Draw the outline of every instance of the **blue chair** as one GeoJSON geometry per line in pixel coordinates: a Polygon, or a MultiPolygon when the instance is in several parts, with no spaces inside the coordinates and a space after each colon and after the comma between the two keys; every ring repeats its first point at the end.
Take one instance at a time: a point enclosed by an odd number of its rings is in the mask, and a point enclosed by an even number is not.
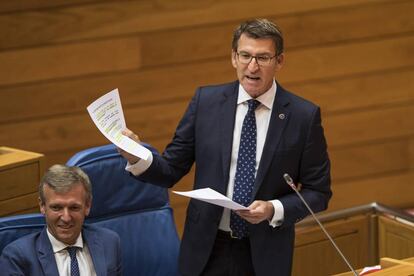
{"type": "MultiPolygon", "coordinates": [[[[75,154],[67,163],[67,165],[81,167],[89,176],[93,186],[93,198],[91,211],[85,222],[111,229],[118,233],[121,239],[122,258],[124,275],[142,275],[149,276],[153,275],[166,276],[178,274],[178,261],[179,239],[174,222],[172,210],[170,206],[167,189],[139,181],[125,171],[126,160],[120,156],[113,144],[88,149],[75,154]]],[[[39,214],[33,214],[0,219],[0,253],[7,242],[2,239],[8,232],[9,243],[11,235],[21,236],[27,233],[40,230],[44,224],[44,218],[39,214]]],[[[154,154],[159,154],[151,149],[154,154]]]]}
{"type": "Polygon", "coordinates": [[[0,255],[6,245],[19,238],[28,234],[41,231],[45,224],[45,220],[43,215],[39,213],[32,214],[28,214],[4,217],[0,218],[0,255]]]}

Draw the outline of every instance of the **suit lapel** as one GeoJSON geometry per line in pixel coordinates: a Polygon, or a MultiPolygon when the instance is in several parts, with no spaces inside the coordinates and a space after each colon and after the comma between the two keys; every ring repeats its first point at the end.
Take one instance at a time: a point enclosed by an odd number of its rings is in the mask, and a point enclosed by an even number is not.
{"type": "Polygon", "coordinates": [[[286,93],[278,83],[276,97],[274,102],[270,121],[269,126],[261,159],[256,177],[255,184],[253,191],[252,199],[254,199],[262,183],[266,173],[275,154],[276,150],[281,138],[285,127],[289,119],[289,112],[287,108],[289,101],[286,93]]]}
{"type": "Polygon", "coordinates": [[[59,275],[56,262],[54,255],[52,246],[47,234],[46,226],[42,231],[39,236],[39,238],[36,244],[36,247],[40,264],[41,264],[44,275],[59,275]]]}
{"type": "Polygon", "coordinates": [[[234,82],[234,85],[223,93],[220,110],[220,116],[219,120],[220,126],[220,137],[221,145],[223,170],[224,180],[224,185],[220,185],[219,192],[226,195],[227,184],[228,184],[230,166],[233,138],[233,132],[235,120],[235,116],[237,104],[238,88],[238,82],[234,82]]]}
{"type": "Polygon", "coordinates": [[[98,239],[89,228],[87,225],[84,225],[83,230],[82,232],[84,241],[87,245],[93,262],[94,268],[96,272],[96,275],[106,275],[105,257],[104,253],[103,242],[105,241],[99,242],[98,239]]]}

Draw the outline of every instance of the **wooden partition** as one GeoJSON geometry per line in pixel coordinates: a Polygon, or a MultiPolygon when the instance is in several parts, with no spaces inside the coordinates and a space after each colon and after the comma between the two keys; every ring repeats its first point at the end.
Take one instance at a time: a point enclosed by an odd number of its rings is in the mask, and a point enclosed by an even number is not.
{"type": "Polygon", "coordinates": [[[409,257],[414,256],[414,222],[403,219],[396,217],[380,217],[378,222],[379,242],[379,257],[389,257],[399,259],[401,259],[409,257]]]}
{"type": "MultiPolygon", "coordinates": [[[[354,269],[377,265],[382,257],[387,257],[399,259],[414,257],[414,216],[379,204],[374,203],[333,212],[319,216],[325,228],[354,269]]],[[[305,275],[309,276],[330,275],[348,271],[349,268],[315,221],[311,218],[308,218],[296,226],[296,235],[293,270],[292,275],[297,276],[305,275]]]]}
{"type": "Polygon", "coordinates": [[[18,214],[27,213],[39,212],[38,197],[38,186],[44,170],[44,155],[37,153],[19,150],[17,149],[5,147],[0,147],[0,216],[14,215],[18,214]]]}
{"type": "MultiPolygon", "coordinates": [[[[401,276],[410,276],[414,275],[414,258],[409,258],[401,260],[386,257],[382,257],[379,264],[381,268],[380,270],[375,270],[363,275],[367,275],[369,274],[373,276],[392,276],[396,275],[401,276]],[[370,274],[374,272],[376,274],[370,274]]],[[[356,275],[352,272],[345,272],[343,273],[337,274],[334,276],[352,276],[356,275]]],[[[360,274],[363,269],[359,269],[355,271],[360,274]]]]}
{"type": "MultiPolygon", "coordinates": [[[[78,150],[108,143],[95,127],[86,112],[86,106],[100,96],[114,88],[119,88],[128,127],[139,133],[142,140],[156,146],[161,152],[172,136],[176,126],[197,86],[232,81],[236,76],[230,62],[230,49],[232,30],[243,20],[254,17],[265,17],[276,21],[284,31],[286,46],[286,65],[277,77],[283,86],[320,105],[331,157],[334,195],[330,205],[330,211],[375,201],[398,207],[413,206],[414,185],[407,185],[414,177],[414,78],[414,23],[412,19],[413,1],[393,0],[323,0],[199,1],[135,0],[131,1],[85,0],[67,0],[45,1],[22,0],[0,2],[0,145],[13,147],[46,154],[46,167],[56,163],[63,163],[78,150]]],[[[171,197],[180,233],[182,228],[187,200],[177,196],[171,197]]],[[[193,180],[191,173],[174,188],[180,190],[191,189],[193,180]]]]}
{"type": "MultiPolygon", "coordinates": [[[[319,227],[297,227],[294,257],[293,275],[329,275],[347,270],[347,266],[319,227]]],[[[326,224],[326,228],[343,253],[355,267],[359,267],[376,262],[372,255],[374,245],[371,240],[370,224],[374,218],[370,213],[342,218],[326,224]]]]}

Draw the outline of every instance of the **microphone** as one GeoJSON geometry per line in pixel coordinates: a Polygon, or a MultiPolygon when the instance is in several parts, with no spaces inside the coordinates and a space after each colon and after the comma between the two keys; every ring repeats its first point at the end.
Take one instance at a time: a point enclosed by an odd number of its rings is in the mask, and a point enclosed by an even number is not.
{"type": "Polygon", "coordinates": [[[286,182],[296,193],[307,208],[313,217],[330,241],[331,243],[342,258],[349,268],[353,273],[356,276],[358,276],[357,272],[355,271],[349,262],[338,247],[334,241],[321,223],[309,206],[303,197],[298,191],[292,179],[289,175],[290,174],[285,173],[283,176],[286,182]]]}

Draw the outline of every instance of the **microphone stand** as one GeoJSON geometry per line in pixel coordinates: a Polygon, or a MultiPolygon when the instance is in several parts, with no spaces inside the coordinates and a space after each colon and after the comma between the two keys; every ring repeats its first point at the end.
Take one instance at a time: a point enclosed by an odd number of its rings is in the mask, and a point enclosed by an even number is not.
{"type": "Polygon", "coordinates": [[[331,243],[340,255],[349,268],[353,273],[356,276],[358,276],[357,272],[356,272],[343,254],[334,241],[321,223],[309,206],[303,197],[298,191],[291,177],[286,173],[283,176],[288,185],[294,190],[301,200],[305,205],[311,214],[330,241],[331,243]]]}

